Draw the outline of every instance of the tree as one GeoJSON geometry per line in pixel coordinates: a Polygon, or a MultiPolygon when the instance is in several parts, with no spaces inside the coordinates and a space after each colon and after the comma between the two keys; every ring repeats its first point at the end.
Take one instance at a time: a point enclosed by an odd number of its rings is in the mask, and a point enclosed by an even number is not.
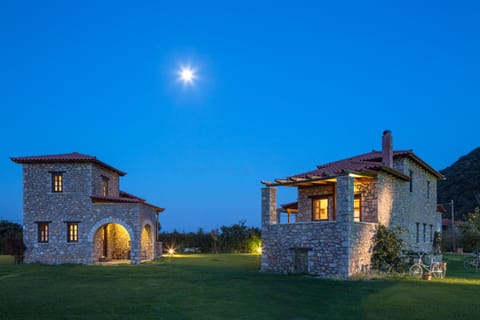
{"type": "Polygon", "coordinates": [[[462,233],[463,237],[462,241],[464,250],[469,251],[476,250],[480,239],[480,207],[476,207],[474,210],[466,215],[466,219],[463,221],[459,221],[457,224],[462,233]]]}
{"type": "Polygon", "coordinates": [[[23,230],[21,225],[9,221],[1,220],[0,223],[0,254],[4,254],[13,255],[16,261],[18,262],[23,260],[23,255],[25,248],[23,241],[23,230]]]}

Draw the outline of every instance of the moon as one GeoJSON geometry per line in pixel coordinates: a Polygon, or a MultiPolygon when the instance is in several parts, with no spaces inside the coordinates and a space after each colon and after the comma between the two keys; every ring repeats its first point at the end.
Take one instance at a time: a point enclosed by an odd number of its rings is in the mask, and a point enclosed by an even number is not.
{"type": "Polygon", "coordinates": [[[189,84],[193,83],[193,82],[196,77],[195,70],[194,70],[190,67],[182,67],[179,72],[179,79],[185,84],[189,84]]]}

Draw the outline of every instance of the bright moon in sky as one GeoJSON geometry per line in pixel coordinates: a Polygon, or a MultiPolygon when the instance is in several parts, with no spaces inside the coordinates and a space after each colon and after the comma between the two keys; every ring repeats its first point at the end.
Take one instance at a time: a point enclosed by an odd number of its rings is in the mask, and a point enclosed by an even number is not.
{"type": "Polygon", "coordinates": [[[183,83],[188,84],[192,83],[196,76],[194,70],[189,67],[182,67],[179,73],[180,77],[180,79],[183,83]]]}

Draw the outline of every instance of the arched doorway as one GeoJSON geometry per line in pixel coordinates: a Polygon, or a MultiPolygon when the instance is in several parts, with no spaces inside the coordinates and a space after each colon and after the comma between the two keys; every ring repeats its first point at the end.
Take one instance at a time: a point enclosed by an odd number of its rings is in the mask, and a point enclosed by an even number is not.
{"type": "Polygon", "coordinates": [[[115,260],[130,260],[131,244],[131,238],[129,233],[125,227],[117,223],[106,223],[98,228],[94,236],[94,262],[105,262],[115,260]]]}
{"type": "Polygon", "coordinates": [[[150,260],[154,259],[154,241],[152,229],[150,225],[146,224],[142,231],[141,236],[141,260],[150,260]]]}

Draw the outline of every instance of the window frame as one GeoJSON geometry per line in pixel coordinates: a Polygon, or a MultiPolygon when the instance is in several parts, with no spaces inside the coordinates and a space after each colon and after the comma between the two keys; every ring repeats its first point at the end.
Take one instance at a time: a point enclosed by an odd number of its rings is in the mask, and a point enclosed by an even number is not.
{"type": "MultiPolygon", "coordinates": [[[[311,198],[312,202],[312,221],[330,221],[330,198],[334,196],[332,195],[322,195],[320,196],[316,196],[311,198]],[[326,210],[326,219],[320,219],[322,218],[316,219],[315,218],[315,204],[317,201],[321,201],[322,200],[326,200],[327,205],[326,210]]],[[[320,214],[319,212],[319,216],[320,218],[320,214]]]]}
{"type": "Polygon", "coordinates": [[[425,240],[427,240],[426,233],[426,228],[427,224],[425,223],[423,223],[423,243],[424,243],[428,242],[425,240]]]}
{"type": "Polygon", "coordinates": [[[49,237],[50,229],[49,224],[52,222],[48,221],[39,221],[35,222],[37,225],[37,242],[40,243],[48,243],[49,241],[49,237]]]}
{"type": "Polygon", "coordinates": [[[354,197],[353,214],[353,218],[354,222],[362,222],[362,199],[361,194],[355,194],[354,197]],[[358,212],[358,220],[356,220],[355,209],[355,201],[357,200],[359,201],[358,212]]]}
{"type": "Polygon", "coordinates": [[[63,193],[64,191],[64,172],[62,171],[51,171],[51,192],[54,193],[63,193]]]}
{"type": "Polygon", "coordinates": [[[418,222],[416,222],[416,243],[419,243],[420,241],[420,223],[418,222]]]}
{"type": "Polygon", "coordinates": [[[68,221],[66,222],[67,226],[67,242],[70,243],[77,243],[79,240],[79,222],[75,221],[68,221]]]}
{"type": "Polygon", "coordinates": [[[101,175],[102,181],[102,187],[101,192],[102,190],[102,196],[104,197],[108,197],[109,191],[109,181],[110,179],[106,176],[101,175]]]}
{"type": "Polygon", "coordinates": [[[409,170],[409,179],[410,177],[409,186],[409,191],[412,192],[413,192],[413,171],[411,170],[409,170]]]}

